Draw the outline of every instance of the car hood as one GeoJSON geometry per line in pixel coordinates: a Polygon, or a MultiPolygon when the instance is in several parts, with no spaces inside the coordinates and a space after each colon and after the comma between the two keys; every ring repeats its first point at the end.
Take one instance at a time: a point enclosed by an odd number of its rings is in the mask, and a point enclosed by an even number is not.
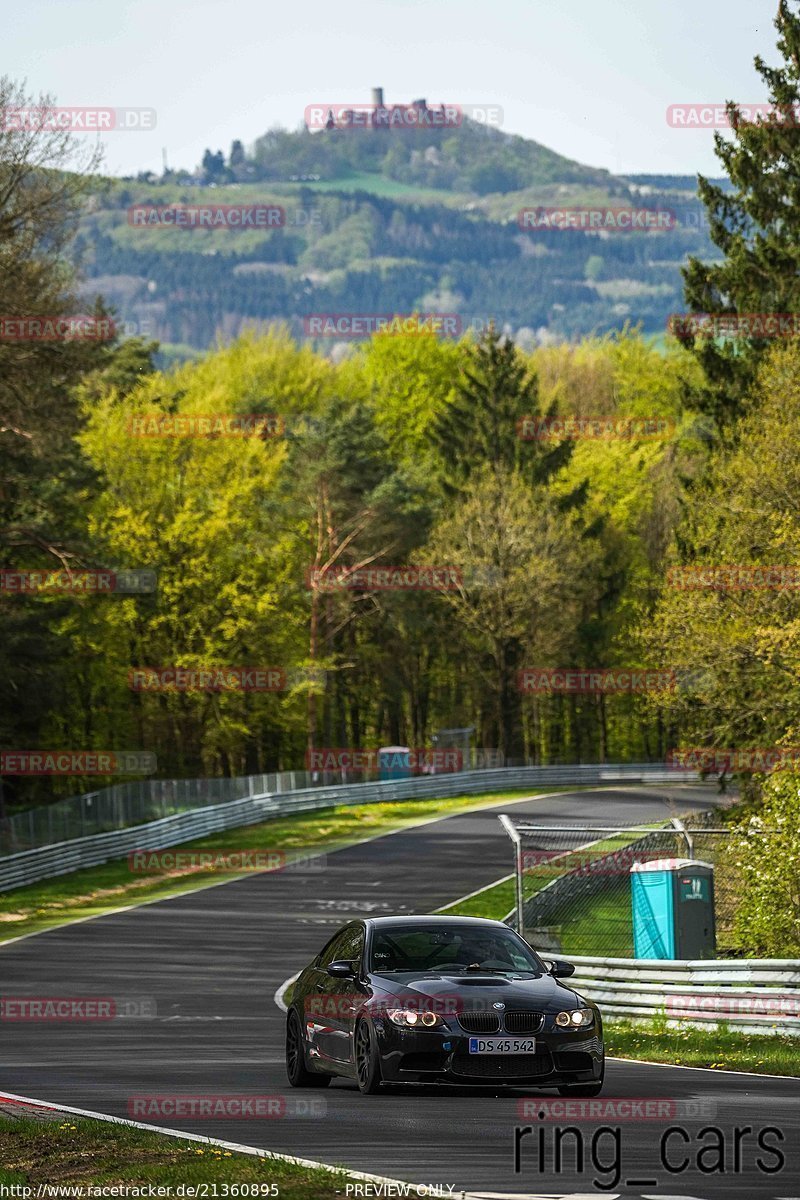
{"type": "Polygon", "coordinates": [[[523,1009],[559,1010],[565,1007],[582,1005],[587,1002],[575,992],[547,974],[520,979],[506,977],[499,975],[483,975],[476,972],[470,975],[422,973],[416,976],[399,973],[373,975],[373,985],[377,991],[389,995],[398,1000],[413,1000],[417,1002],[422,998],[438,1001],[440,1006],[455,996],[465,1009],[483,1009],[495,1003],[504,1003],[507,1008],[523,1009]]]}

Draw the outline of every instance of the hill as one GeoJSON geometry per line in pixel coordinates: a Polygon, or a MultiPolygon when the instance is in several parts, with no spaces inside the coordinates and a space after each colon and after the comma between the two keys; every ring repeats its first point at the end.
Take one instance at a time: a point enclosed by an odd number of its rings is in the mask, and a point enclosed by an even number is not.
{"type": "Polygon", "coordinates": [[[208,150],[196,175],[166,172],[164,176],[102,181],[81,224],[78,245],[87,278],[86,296],[101,292],[130,328],[164,342],[164,357],[183,357],[236,335],[244,326],[285,322],[302,338],[312,314],[433,311],[459,314],[459,329],[480,328],[493,319],[526,344],[572,338],[640,322],[646,333],[663,334],[670,313],[683,310],[680,268],[688,253],[713,255],[690,177],[638,176],[626,179],[571,161],[536,143],[466,119],[456,128],[423,130],[325,129],[320,132],[273,130],[259,138],[249,153],[236,141],[228,157],[208,150]],[[528,228],[520,213],[537,208],[669,209],[669,229],[636,231],[528,228]],[[258,206],[284,212],[278,223],[175,227],[157,215],[177,205],[223,212],[226,206],[258,206]]]}

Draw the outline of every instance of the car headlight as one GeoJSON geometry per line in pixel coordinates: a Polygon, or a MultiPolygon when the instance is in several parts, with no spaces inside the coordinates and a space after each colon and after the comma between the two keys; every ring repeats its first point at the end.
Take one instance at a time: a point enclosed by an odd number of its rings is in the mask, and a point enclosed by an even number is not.
{"type": "Polygon", "coordinates": [[[586,1007],[579,1009],[559,1012],[555,1018],[556,1025],[562,1028],[574,1028],[572,1029],[584,1028],[592,1023],[594,1014],[591,1008],[586,1007]]]}
{"type": "Polygon", "coordinates": [[[441,1018],[435,1013],[429,1010],[419,1011],[412,1009],[388,1009],[387,1014],[392,1022],[404,1028],[419,1028],[432,1029],[443,1025],[441,1018]]]}

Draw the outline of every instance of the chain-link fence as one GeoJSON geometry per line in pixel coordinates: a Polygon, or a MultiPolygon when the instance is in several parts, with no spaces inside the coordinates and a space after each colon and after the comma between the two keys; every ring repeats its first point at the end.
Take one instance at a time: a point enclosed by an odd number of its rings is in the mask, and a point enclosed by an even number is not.
{"type": "Polygon", "coordinates": [[[516,846],[517,924],[521,909],[523,935],[539,950],[578,956],[634,957],[635,950],[631,868],[636,864],[662,865],[667,871],[674,860],[696,860],[714,867],[713,890],[717,954],[726,954],[734,949],[734,921],[740,884],[730,846],[730,831],[719,826],[719,816],[712,813],[660,826],[566,826],[529,824],[503,817],[503,823],[516,846]]]}
{"type": "MultiPolygon", "coordinates": [[[[151,822],[180,813],[265,794],[278,795],[311,789],[378,782],[383,775],[401,782],[408,772],[384,772],[377,767],[359,770],[343,766],[338,769],[302,770],[258,774],[244,777],[158,780],[145,779],[123,782],[50,804],[38,806],[0,819],[0,857],[151,822]]],[[[518,786],[641,782],[645,777],[652,782],[672,782],[675,774],[656,764],[572,764],[540,766],[503,757],[494,749],[470,747],[443,764],[434,762],[432,772],[428,775],[425,762],[410,775],[419,782],[439,783],[443,777],[465,776],[466,772],[482,772],[487,779],[492,771],[517,769],[523,773],[518,786]]],[[[466,786],[465,794],[482,790],[466,786]]]]}
{"type": "MultiPolygon", "coordinates": [[[[143,779],[116,784],[50,804],[32,808],[0,820],[0,856],[87,836],[142,824],[182,812],[266,793],[279,794],[316,787],[325,787],[378,780],[382,774],[377,766],[369,769],[346,767],[334,769],[283,771],[242,777],[157,780],[143,779]]],[[[494,750],[468,747],[449,763],[431,765],[430,774],[468,770],[498,769],[513,764],[494,750]]],[[[426,763],[412,771],[413,775],[428,774],[426,763]]]]}
{"type": "Polygon", "coordinates": [[[141,824],[189,810],[218,804],[265,792],[280,792],[313,786],[311,773],[298,771],[233,778],[158,780],[139,780],[117,784],[75,797],[26,810],[0,821],[0,856],[87,836],[141,824]]]}

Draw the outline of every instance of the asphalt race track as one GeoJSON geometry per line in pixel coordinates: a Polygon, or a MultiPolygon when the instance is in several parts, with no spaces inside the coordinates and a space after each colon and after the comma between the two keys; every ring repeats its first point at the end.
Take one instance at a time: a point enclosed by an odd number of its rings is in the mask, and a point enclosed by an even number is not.
{"type": "Polygon", "coordinates": [[[713,806],[715,795],[699,788],[624,788],[570,793],[447,818],[328,855],[324,871],[263,874],[34,936],[0,948],[0,990],[4,996],[146,997],[157,1004],[156,1017],[84,1022],[0,1022],[0,1090],[119,1116],[136,1115],[128,1106],[135,1096],[216,1095],[280,1096],[291,1110],[300,1101],[324,1106],[325,1115],[205,1120],[139,1113],[144,1121],[426,1184],[443,1184],[471,1192],[696,1197],[800,1197],[800,1081],[610,1061],[603,1098],[659,1098],[697,1102],[697,1119],[609,1121],[611,1132],[599,1136],[597,1123],[569,1121],[579,1132],[566,1141],[561,1172],[553,1171],[554,1124],[518,1115],[521,1097],[480,1090],[407,1088],[363,1098],[349,1082],[337,1081],[326,1091],[291,1091],[284,1082],[283,1016],[272,999],[277,988],[316,953],[336,925],[355,915],[430,911],[511,871],[511,847],[496,818],[500,810],[557,822],[583,819],[595,823],[654,820],[666,814],[666,796],[674,796],[678,811],[713,806]],[[683,1127],[667,1146],[673,1174],[661,1164],[659,1142],[667,1124],[683,1127]],[[520,1172],[514,1170],[515,1126],[536,1126],[520,1143],[520,1172]],[[584,1149],[583,1170],[574,1170],[578,1134],[584,1149]],[[721,1146],[725,1172],[719,1173],[710,1145],[721,1146]],[[544,1170],[539,1170],[538,1139],[543,1130],[544,1170]],[[778,1162],[773,1146],[786,1158],[781,1170],[768,1174],[778,1162]]]}

